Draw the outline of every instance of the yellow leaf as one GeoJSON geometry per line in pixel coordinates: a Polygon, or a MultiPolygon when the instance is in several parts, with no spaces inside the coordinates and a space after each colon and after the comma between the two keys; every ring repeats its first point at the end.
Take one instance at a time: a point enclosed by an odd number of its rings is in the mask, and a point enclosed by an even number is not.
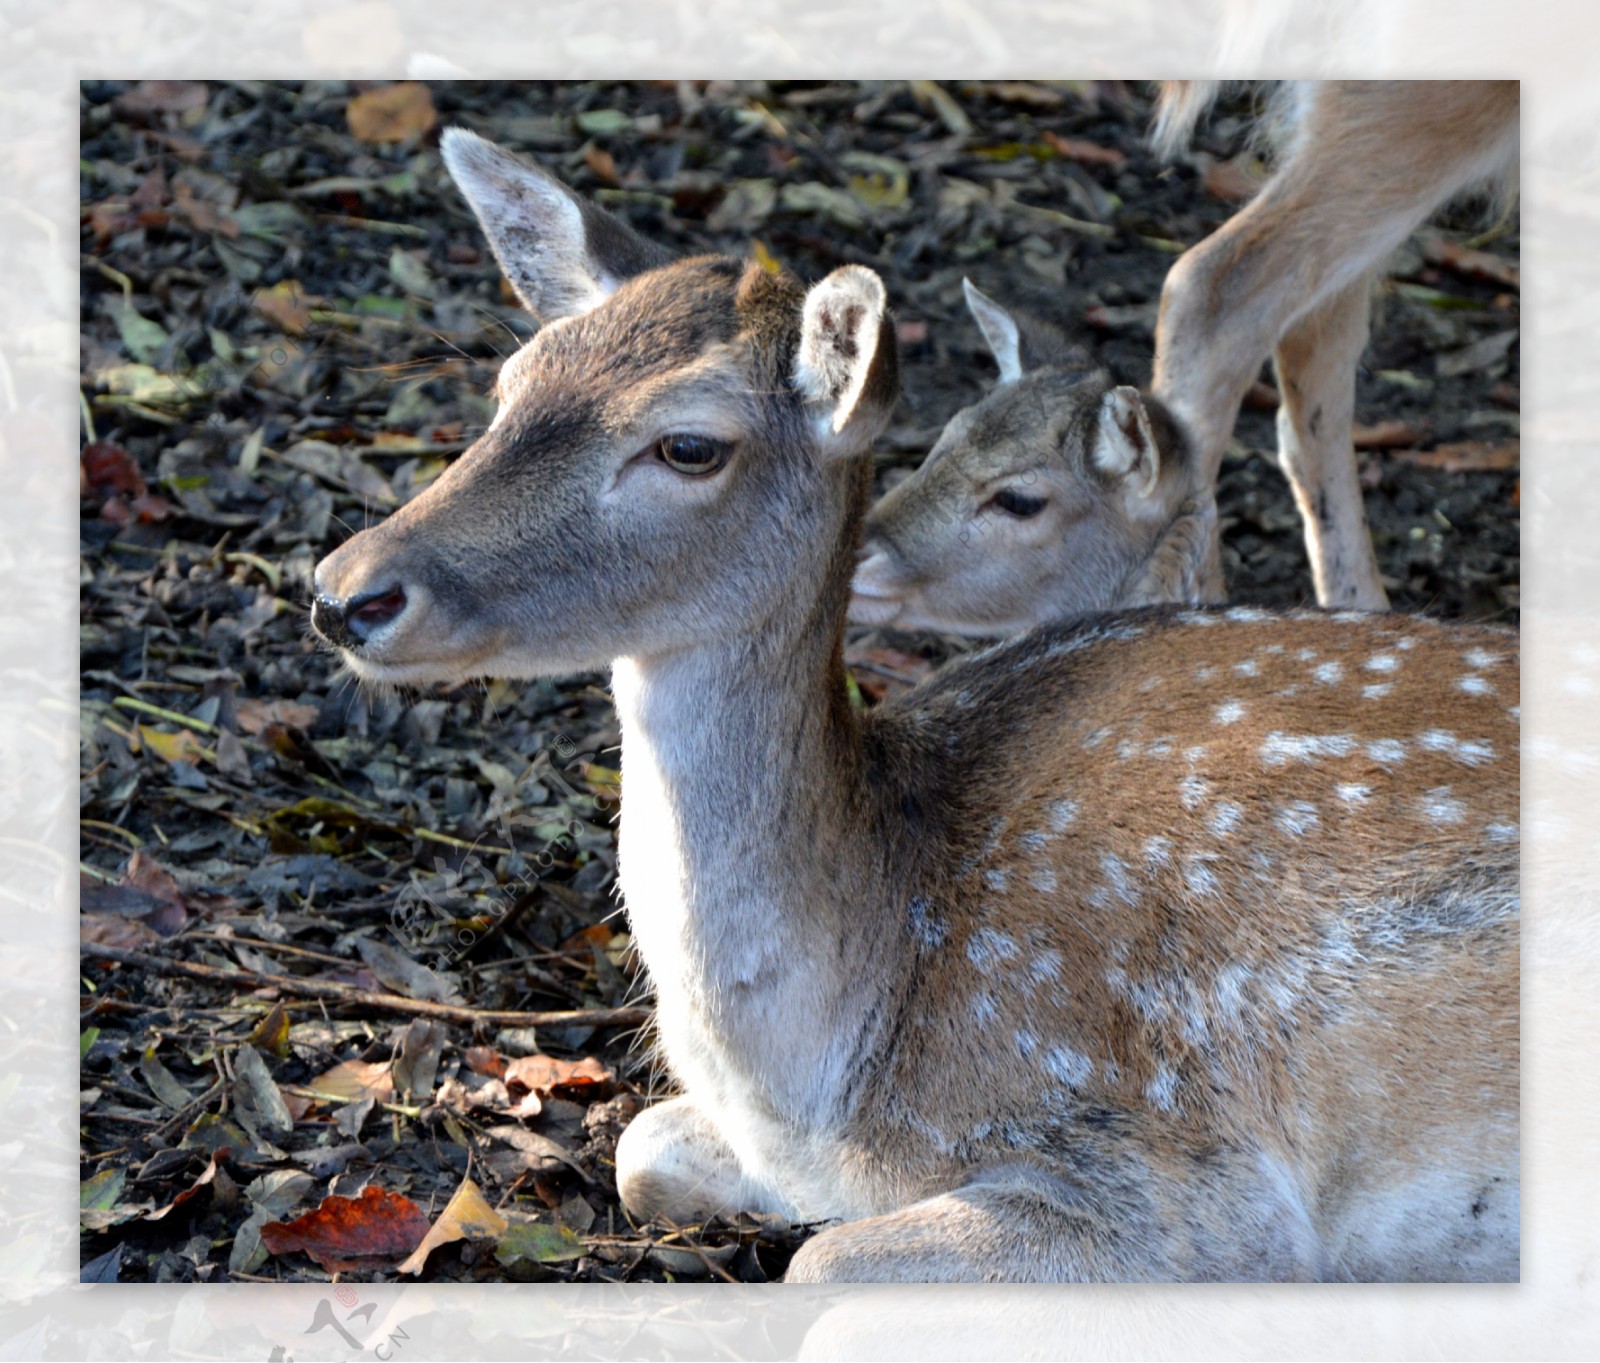
{"type": "Polygon", "coordinates": [[[776,275],[781,272],[782,266],[758,238],[752,242],[752,253],[755,259],[767,273],[776,275]]]}
{"type": "Polygon", "coordinates": [[[419,1274],[433,1249],[443,1244],[464,1239],[472,1240],[497,1238],[507,1231],[510,1223],[490,1207],[472,1180],[468,1177],[461,1185],[439,1218],[410,1257],[398,1266],[399,1273],[419,1274]]]}
{"type": "Polygon", "coordinates": [[[175,733],[166,733],[140,724],[136,726],[142,746],[169,763],[188,762],[193,763],[202,758],[212,758],[213,754],[192,731],[182,730],[175,733]]]}
{"type": "Polygon", "coordinates": [[[417,82],[400,82],[357,94],[347,107],[347,122],[352,134],[365,142],[395,142],[418,137],[432,129],[438,118],[428,87],[417,82]]]}

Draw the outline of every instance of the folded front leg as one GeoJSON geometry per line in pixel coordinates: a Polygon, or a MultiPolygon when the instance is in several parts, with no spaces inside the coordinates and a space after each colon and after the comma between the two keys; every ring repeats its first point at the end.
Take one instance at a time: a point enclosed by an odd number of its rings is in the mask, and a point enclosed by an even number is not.
{"type": "Polygon", "coordinates": [[[739,1161],[712,1121],[690,1099],[680,1097],[661,1102],[641,1112],[622,1133],[616,1151],[617,1188],[629,1214],[642,1221],[661,1215],[678,1224],[700,1223],[715,1215],[773,1210],[759,1191],[743,1175],[739,1161]]]}

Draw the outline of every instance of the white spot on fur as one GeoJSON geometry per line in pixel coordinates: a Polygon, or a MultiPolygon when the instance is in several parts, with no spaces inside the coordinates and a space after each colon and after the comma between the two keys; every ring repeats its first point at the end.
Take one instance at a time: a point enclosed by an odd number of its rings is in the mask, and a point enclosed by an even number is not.
{"type": "Polygon", "coordinates": [[[1153,758],[1165,758],[1171,756],[1174,747],[1173,740],[1165,736],[1151,741],[1146,750],[1146,755],[1153,758]]]}
{"type": "Polygon", "coordinates": [[[1062,952],[1053,948],[1048,948],[1036,954],[1028,968],[1028,977],[1035,983],[1057,980],[1060,975],[1063,962],[1062,952]]]}
{"type": "Polygon", "coordinates": [[[1097,747],[1107,739],[1112,733],[1112,728],[1108,726],[1103,726],[1093,731],[1085,737],[1082,743],[1082,747],[1087,750],[1091,750],[1097,747]]]}
{"type": "Polygon", "coordinates": [[[1105,853],[1101,859],[1101,869],[1112,892],[1125,903],[1131,906],[1137,904],[1139,898],[1128,878],[1125,865],[1119,857],[1111,853],[1105,853]]]}
{"type": "Polygon", "coordinates": [[[1318,665],[1313,672],[1315,679],[1321,684],[1335,684],[1343,678],[1343,665],[1336,661],[1329,661],[1318,665]]]}
{"type": "Polygon", "coordinates": [[[1446,753],[1467,765],[1475,766],[1494,759],[1493,745],[1484,740],[1460,740],[1452,732],[1434,729],[1419,734],[1417,741],[1426,750],[1446,753]]]}
{"type": "Polygon", "coordinates": [[[1063,832],[1076,819],[1079,806],[1075,800],[1061,799],[1053,802],[1050,807],[1049,814],[1050,828],[1057,833],[1063,832]]]}
{"type": "Polygon", "coordinates": [[[1211,895],[1217,893],[1218,883],[1207,858],[1199,855],[1192,855],[1184,859],[1183,874],[1185,882],[1191,892],[1197,895],[1211,895]]]}
{"type": "Polygon", "coordinates": [[[1473,648],[1464,653],[1463,657],[1467,664],[1474,669],[1483,669],[1492,666],[1501,660],[1502,655],[1489,652],[1481,648],[1473,648]]]}
{"type": "Polygon", "coordinates": [[[1515,722],[1520,723],[1520,705],[1515,705],[1508,708],[1507,713],[1510,718],[1515,722]]]}
{"type": "Polygon", "coordinates": [[[1341,783],[1335,786],[1337,797],[1347,804],[1353,805],[1366,803],[1370,796],[1370,787],[1356,783],[1341,783]]]}
{"type": "Polygon", "coordinates": [[[1025,1059],[1031,1058],[1038,1046],[1038,1039],[1030,1030],[1023,1028],[1017,1030],[1014,1034],[1014,1040],[1019,1054],[1025,1059]]]}
{"type": "Polygon", "coordinates": [[[1214,992],[1219,1011],[1236,1017],[1242,1011],[1245,1002],[1242,990],[1243,985],[1250,980],[1252,972],[1248,966],[1238,961],[1231,961],[1218,970],[1214,992]]]}
{"type": "Polygon", "coordinates": [[[1259,665],[1253,660],[1247,659],[1234,665],[1233,670],[1241,676],[1254,677],[1259,674],[1259,665]]]}
{"type": "Polygon", "coordinates": [[[1034,871],[1029,878],[1029,884],[1037,891],[1047,894],[1053,894],[1057,888],[1057,879],[1053,871],[1048,868],[1041,868],[1034,871]]]}
{"type": "Polygon", "coordinates": [[[1045,1071],[1060,1083],[1075,1087],[1087,1081],[1093,1075],[1093,1064],[1088,1058],[1067,1047],[1055,1045],[1045,1052],[1041,1063],[1045,1071]]]}
{"type": "Polygon", "coordinates": [[[1517,824],[1501,821],[1496,821],[1489,824],[1485,829],[1485,836],[1491,843],[1510,843],[1518,841],[1520,829],[1517,824]]]}
{"type": "Polygon", "coordinates": [[[1384,766],[1396,765],[1406,760],[1406,752],[1404,744],[1397,740],[1383,739],[1368,743],[1365,748],[1367,756],[1372,760],[1384,766]]]}
{"type": "Polygon", "coordinates": [[[1392,684],[1385,682],[1368,684],[1362,687],[1362,694],[1364,698],[1371,699],[1381,698],[1389,694],[1392,689],[1392,684]]]}
{"type": "Polygon", "coordinates": [[[1146,865],[1152,868],[1170,864],[1173,844],[1169,838],[1161,835],[1154,835],[1146,839],[1143,848],[1146,865]]]}
{"type": "Polygon", "coordinates": [[[996,1020],[998,1012],[995,1000],[992,994],[985,990],[980,990],[971,997],[971,1009],[974,1019],[980,1026],[989,1026],[996,1020]]]}
{"type": "Polygon", "coordinates": [[[1008,872],[1002,868],[990,868],[985,871],[984,876],[985,882],[990,889],[1001,893],[1006,889],[1008,881],[1008,872]]]}
{"type": "Polygon", "coordinates": [[[1392,654],[1386,653],[1372,655],[1363,665],[1364,670],[1383,673],[1391,673],[1397,670],[1399,662],[1392,654]]]}
{"type": "Polygon", "coordinates": [[[1194,811],[1206,802],[1210,788],[1209,783],[1199,775],[1191,773],[1180,780],[1179,784],[1180,802],[1186,810],[1194,811]]]}
{"type": "Polygon", "coordinates": [[[1272,621],[1274,617],[1267,612],[1258,608],[1246,606],[1235,606],[1225,612],[1227,619],[1240,623],[1259,623],[1272,621]]]}
{"type": "Polygon", "coordinates": [[[1207,819],[1208,825],[1217,837],[1226,837],[1234,831],[1242,819],[1244,811],[1241,806],[1230,801],[1225,801],[1218,804],[1207,819]]]}
{"type": "Polygon", "coordinates": [[[1472,695],[1488,695],[1493,693],[1494,688],[1488,680],[1478,675],[1469,675],[1460,679],[1457,684],[1457,688],[1464,693],[1472,695]]]}
{"type": "Polygon", "coordinates": [[[1192,625],[1208,627],[1218,623],[1219,617],[1213,614],[1201,611],[1188,611],[1179,614],[1176,618],[1181,622],[1192,625]]]}
{"type": "Polygon", "coordinates": [[[1276,821],[1285,832],[1294,837],[1301,837],[1316,827],[1320,821],[1316,808],[1308,802],[1298,801],[1279,808],[1276,821]]]}
{"type": "Polygon", "coordinates": [[[1224,725],[1230,725],[1239,721],[1245,715],[1245,706],[1238,700],[1232,699],[1224,702],[1215,709],[1214,716],[1215,722],[1224,725]]]}
{"type": "Polygon", "coordinates": [[[1126,761],[1136,757],[1140,754],[1141,746],[1136,740],[1124,739],[1117,744],[1116,755],[1119,760],[1126,761]]]}
{"type": "Polygon", "coordinates": [[[1316,650],[1309,648],[1302,648],[1296,652],[1296,658],[1300,661],[1306,663],[1313,662],[1317,656],[1316,650]]]}
{"type": "Polygon", "coordinates": [[[966,944],[966,953],[970,961],[981,970],[986,972],[1018,956],[1018,948],[1014,940],[1004,933],[990,928],[979,928],[971,934],[966,944]]]}
{"type": "Polygon", "coordinates": [[[1021,847],[1028,852],[1036,853],[1043,851],[1051,837],[1041,830],[1032,830],[1021,834],[1018,840],[1021,847]]]}
{"type": "Polygon", "coordinates": [[[1174,1112],[1177,1106],[1176,1099],[1178,1083],[1178,1075],[1166,1062],[1160,1062],[1157,1066],[1155,1077],[1146,1085],[1144,1091],[1146,1099],[1153,1107],[1162,1112],[1174,1112]]]}
{"type": "Polygon", "coordinates": [[[1203,684],[1207,684],[1211,682],[1215,675],[1216,668],[1208,664],[1196,667],[1193,675],[1196,681],[1203,684]]]}
{"type": "Polygon", "coordinates": [[[1411,637],[1403,637],[1396,642],[1394,646],[1397,650],[1404,651],[1408,651],[1412,649],[1416,646],[1416,640],[1411,637]]]}
{"type": "Polygon", "coordinates": [[[1267,735],[1260,748],[1260,757],[1265,766],[1283,766],[1292,760],[1309,763],[1325,757],[1345,757],[1355,750],[1355,738],[1347,734],[1323,735],[1292,735],[1274,731],[1267,735]]]}
{"type": "Polygon", "coordinates": [[[1465,804],[1453,795],[1449,786],[1441,786],[1430,789],[1422,796],[1419,803],[1423,815],[1435,824],[1455,824],[1461,822],[1465,815],[1465,804]]]}

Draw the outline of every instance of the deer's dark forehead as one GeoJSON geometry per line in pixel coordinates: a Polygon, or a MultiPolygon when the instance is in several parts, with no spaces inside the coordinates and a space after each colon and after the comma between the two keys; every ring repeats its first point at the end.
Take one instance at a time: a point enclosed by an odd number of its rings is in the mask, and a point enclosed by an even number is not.
{"type": "Polygon", "coordinates": [[[726,257],[704,257],[676,262],[624,282],[606,302],[590,313],[553,323],[542,330],[514,363],[514,384],[536,380],[541,388],[557,387],[575,401],[596,407],[611,406],[633,389],[650,388],[715,354],[759,370],[772,370],[791,354],[804,296],[792,280],[772,277],[753,263],[726,257]]]}

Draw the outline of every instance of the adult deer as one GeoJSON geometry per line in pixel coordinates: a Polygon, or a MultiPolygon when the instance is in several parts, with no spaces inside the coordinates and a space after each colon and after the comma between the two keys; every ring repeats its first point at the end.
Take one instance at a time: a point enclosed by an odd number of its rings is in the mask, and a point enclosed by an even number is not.
{"type": "Polygon", "coordinates": [[[1140,612],[1094,628],[1045,631],[962,661],[896,702],[862,716],[848,703],[841,642],[872,441],[897,397],[893,337],[878,277],[851,265],[811,286],[727,256],[671,260],[535,168],[467,132],[448,131],[443,154],[515,288],[545,326],[502,369],[499,413],[487,433],[422,494],[317,566],[313,620],[358,675],[381,682],[558,674],[610,665],[623,736],[620,877],[631,925],[656,989],[662,1052],[685,1093],[643,1111],[618,1144],[617,1183],[630,1213],[685,1221],[742,1209],[841,1222],[801,1247],[793,1280],[1512,1278],[1518,1273],[1516,639],[1511,633],[1357,615],[1140,612]]]}
{"type": "MultiPolygon", "coordinates": [[[[993,635],[1085,612],[1158,601],[1207,602],[1226,598],[1218,559],[1215,490],[1221,460],[1244,394],[1270,354],[1279,381],[1278,456],[1300,510],[1319,603],[1379,610],[1388,606],[1366,525],[1352,440],[1356,364],[1367,342],[1369,295],[1382,262],[1436,207],[1464,190],[1486,183],[1508,197],[1517,154],[1518,90],[1515,82],[1288,82],[1268,110],[1280,159],[1272,176],[1249,206],[1176,262],[1163,286],[1152,391],[1082,387],[1084,365],[1049,336],[969,286],[966,297],[1000,367],[997,388],[953,419],[921,468],[886,496],[870,517],[853,616],[863,622],[993,635]],[[1109,419],[1146,436],[1125,466],[1095,436],[1096,422],[1109,419]]],[[[1169,150],[1183,140],[1216,92],[1216,82],[1166,82],[1158,115],[1157,140],[1169,150]]]]}

